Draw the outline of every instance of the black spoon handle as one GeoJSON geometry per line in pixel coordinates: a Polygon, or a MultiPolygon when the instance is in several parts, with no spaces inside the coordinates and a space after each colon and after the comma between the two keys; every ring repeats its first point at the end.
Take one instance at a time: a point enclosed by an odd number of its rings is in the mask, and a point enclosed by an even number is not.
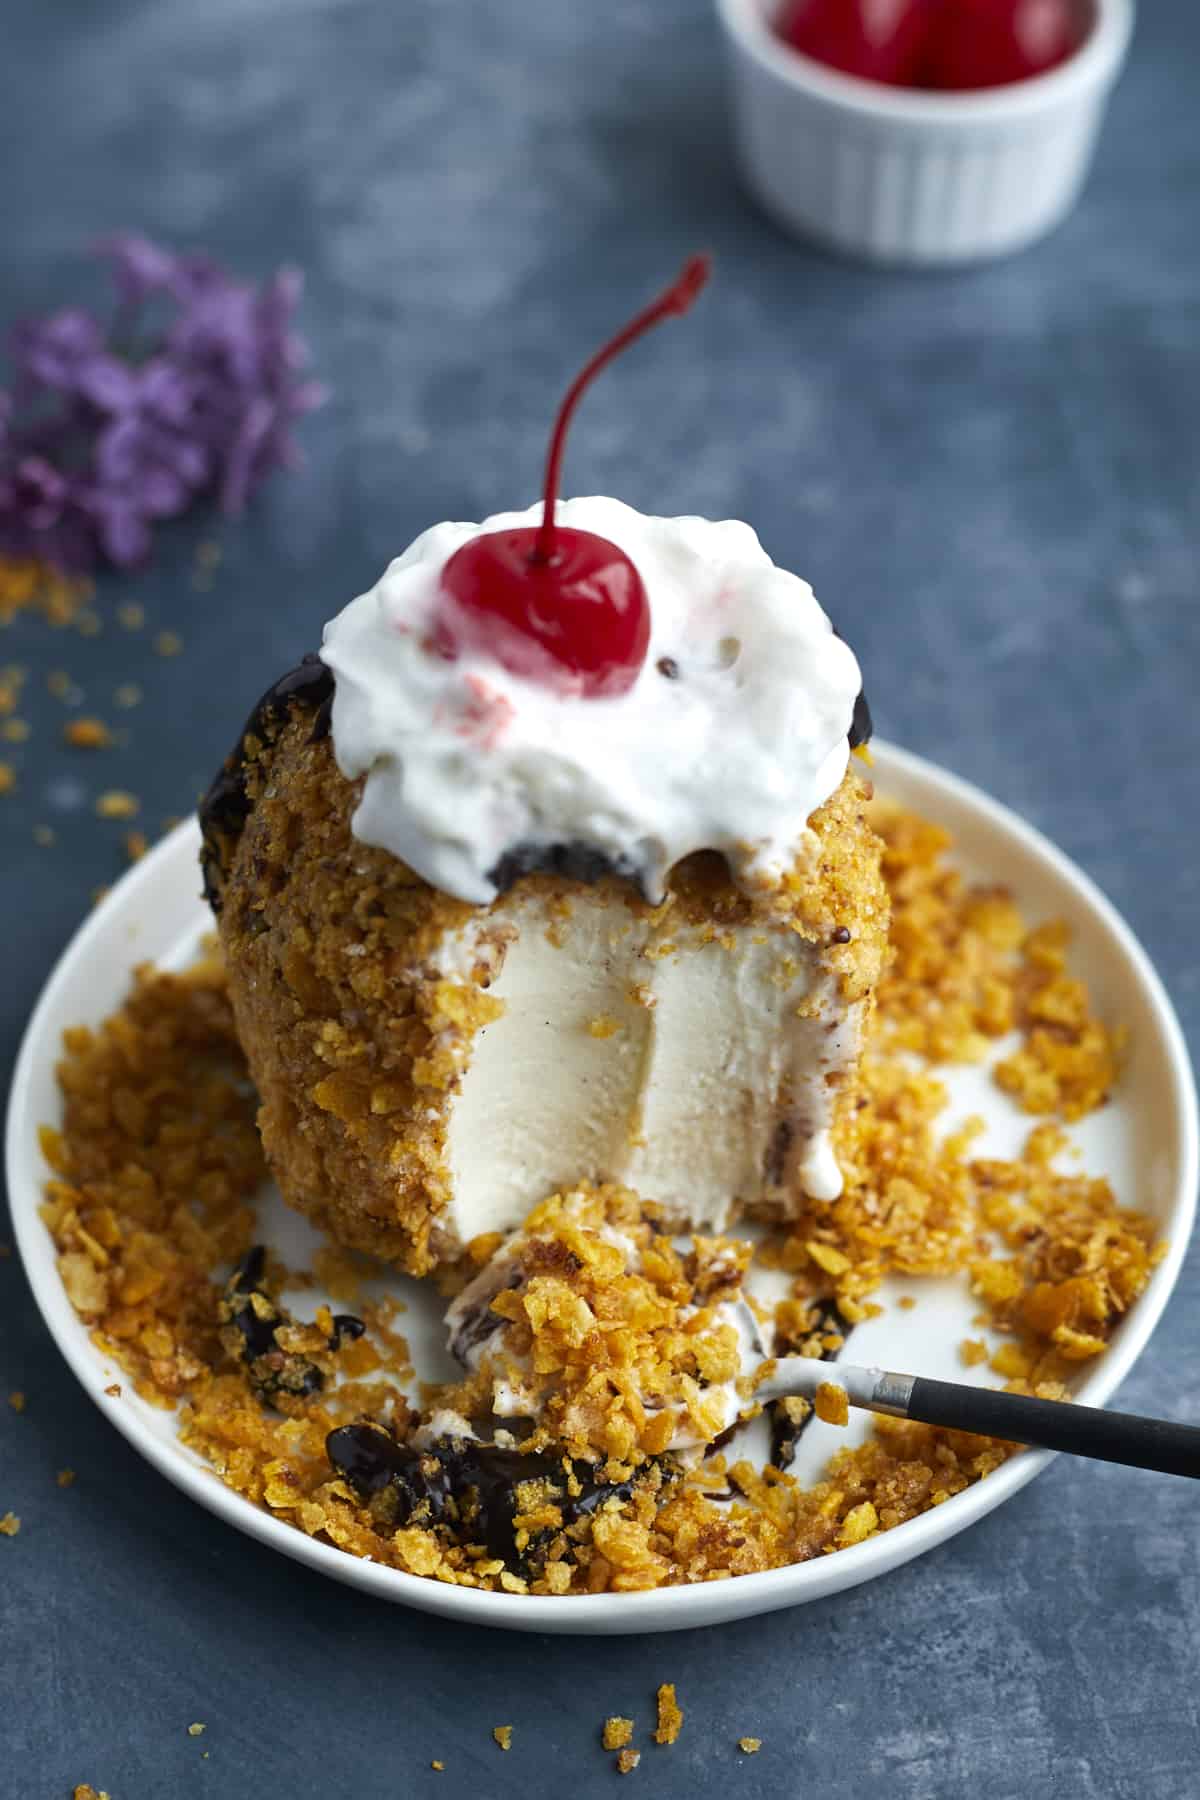
{"type": "Polygon", "coordinates": [[[1081,1456],[1200,1479],[1200,1428],[1169,1421],[919,1377],[889,1377],[890,1383],[912,1382],[903,1412],[914,1420],[1081,1456]]]}

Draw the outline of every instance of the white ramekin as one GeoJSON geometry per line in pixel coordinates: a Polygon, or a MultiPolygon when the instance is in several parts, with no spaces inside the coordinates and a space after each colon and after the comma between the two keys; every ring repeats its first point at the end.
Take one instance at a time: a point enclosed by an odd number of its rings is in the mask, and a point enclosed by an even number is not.
{"type": "Polygon", "coordinates": [[[1093,0],[1095,19],[1086,41],[1071,59],[1047,74],[1003,87],[958,94],[889,87],[842,74],[788,48],[775,37],[768,22],[779,0],[715,0],[729,52],[736,143],[746,179],[761,203],[782,225],[848,253],[882,262],[933,265],[965,262],[1019,250],[1052,228],[1071,208],[1085,177],[1109,92],[1119,72],[1133,27],[1133,0],[1093,0]]]}

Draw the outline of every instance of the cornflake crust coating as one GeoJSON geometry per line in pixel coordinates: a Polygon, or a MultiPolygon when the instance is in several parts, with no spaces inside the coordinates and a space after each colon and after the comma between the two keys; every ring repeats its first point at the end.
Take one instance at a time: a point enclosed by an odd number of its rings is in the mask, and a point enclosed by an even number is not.
{"type": "Polygon", "coordinates": [[[722,1229],[741,1211],[787,1217],[801,1187],[841,1187],[830,1143],[837,1120],[852,1103],[855,1068],[885,950],[888,910],[876,838],[865,817],[870,788],[853,764],[834,796],[814,815],[798,861],[781,882],[750,894],[734,886],[720,857],[700,854],[676,866],[664,905],[653,909],[628,882],[613,876],[586,883],[553,873],[526,873],[492,906],[478,909],[435,890],[391,854],[359,843],[350,829],[361,786],[338,775],[326,730],[328,708],[300,690],[263,717],[228,775],[227,804],[206,817],[206,874],[219,924],[238,1032],[260,1095],[262,1143],[285,1198],[346,1246],[369,1251],[419,1275],[460,1256],[465,1242],[487,1227],[512,1228],[544,1193],[584,1177],[624,1181],[672,1209],[675,1222],[722,1229]],[[529,1070],[516,1071],[502,1034],[480,1036],[542,983],[564,993],[583,962],[582,939],[597,918],[624,940],[636,974],[611,1009],[563,1016],[564,1043],[613,1085],[612,1104],[571,1138],[580,1087],[548,1081],[530,1116],[529,1070]],[[683,988],[701,962],[719,986],[708,1018],[727,1017],[722,980],[734,1002],[749,982],[785,1015],[795,1039],[794,1067],[775,1072],[779,1095],[760,1102],[753,1078],[727,1093],[716,1070],[703,1071],[703,1039],[666,987],[683,988]],[[732,1129],[719,1134],[742,1161],[709,1174],[697,1149],[680,1177],[669,1161],[697,1135],[653,1116],[657,1088],[637,1089],[640,1047],[677,1015],[700,1055],[708,1114],[728,1100],[732,1129]],[[510,1165],[485,1140],[499,1119],[514,1136],[510,1165]],[[549,977],[532,968],[524,949],[560,950],[549,977]],[[556,1145],[564,1167],[529,1163],[530,1145],[556,1145]],[[476,1064],[481,1073],[477,1119],[464,1081],[476,1064]],[[506,959],[520,994],[504,999],[506,959]]]}

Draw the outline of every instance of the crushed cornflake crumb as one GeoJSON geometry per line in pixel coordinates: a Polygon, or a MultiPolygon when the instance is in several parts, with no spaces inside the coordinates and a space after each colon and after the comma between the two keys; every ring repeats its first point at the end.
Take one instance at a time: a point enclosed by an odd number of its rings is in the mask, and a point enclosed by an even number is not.
{"type": "Polygon", "coordinates": [[[503,1751],[507,1751],[511,1749],[514,1728],[510,1725],[501,1725],[493,1728],[492,1735],[499,1748],[503,1751]]]}
{"type": "Polygon", "coordinates": [[[602,1731],[602,1742],[604,1750],[611,1751],[621,1749],[631,1742],[634,1729],[633,1719],[615,1715],[605,1719],[602,1731]]]}
{"type": "Polygon", "coordinates": [[[134,830],[125,834],[123,839],[126,855],[131,864],[139,861],[146,853],[148,846],[148,841],[146,836],[143,832],[134,830]]]}
{"type": "Polygon", "coordinates": [[[0,669],[0,717],[8,717],[16,712],[25,680],[25,671],[19,667],[11,665],[0,669]]]}
{"type": "Polygon", "coordinates": [[[932,1062],[960,1063],[981,1061],[994,1041],[1015,1029],[1025,1034],[1021,1049],[996,1065],[995,1080],[1027,1111],[1077,1120],[1106,1102],[1117,1075],[1122,1036],[1093,1017],[1084,985],[1067,974],[1068,927],[1055,921],[1029,932],[1009,891],[997,886],[972,886],[943,859],[951,837],[940,827],[896,808],[881,808],[874,821],[885,842],[884,873],[892,895],[891,960],[879,989],[880,1047],[911,1049],[932,1062]]]}
{"type": "MultiPolygon", "coordinates": [[[[608,1267],[560,1195],[539,1207],[550,1263],[542,1287],[505,1291],[494,1310],[544,1354],[585,1443],[606,1453],[605,1480],[625,1487],[599,1510],[566,1527],[546,1497],[532,1492],[518,1534],[536,1534],[545,1551],[512,1567],[443,1528],[412,1522],[402,1528],[332,1475],[324,1440],[338,1426],[370,1418],[404,1439],[413,1427],[401,1390],[413,1375],[396,1312],[360,1299],[362,1268],[346,1252],[325,1249],[289,1278],[351,1301],[368,1329],[336,1352],[340,1380],[276,1413],[263,1406],[244,1361],[226,1350],[219,1327],[220,1282],[255,1240],[255,1196],[265,1173],[251,1090],[219,961],[207,958],[181,975],[141,968],[126,1003],[101,1026],[68,1031],[60,1071],[63,1126],[42,1136],[52,1173],[43,1208],[67,1294],[103,1354],[151,1404],[179,1408],[180,1437],[234,1490],[299,1530],[357,1556],[460,1586],[542,1594],[625,1592],[736,1576],[807,1561],[891,1530],[983,1480],[1017,1450],[1001,1440],[880,1416],[863,1445],[838,1450],[813,1486],[731,1454],[692,1474],[663,1474],[654,1416],[639,1408],[629,1372],[653,1348],[655,1369],[688,1392],[672,1343],[678,1312],[721,1267],[711,1250],[686,1262],[668,1236],[655,1236],[651,1273],[632,1278],[610,1246],[608,1267]],[[587,1322],[603,1306],[605,1358],[598,1361],[587,1322]]],[[[1150,1217],[1120,1206],[1108,1182],[1070,1163],[1059,1119],[1106,1097],[1118,1042],[1065,972],[1064,939],[1042,927],[1031,934],[1002,890],[973,887],[945,861],[946,834],[909,814],[880,814],[896,954],[878,992],[878,1037],[863,1060],[856,1105],[840,1114],[834,1141],[845,1189],[834,1203],[807,1202],[794,1222],[759,1244],[755,1260],[791,1281],[774,1314],[781,1346],[809,1355],[836,1354],[846,1330],[881,1310],[873,1297],[886,1279],[965,1278],[978,1310],[976,1325],[1003,1338],[990,1364],[1013,1391],[1064,1399],[1081,1364],[1101,1354],[1165,1251],[1150,1217]],[[1013,1158],[980,1157],[972,1122],[945,1133],[946,1089],[929,1062],[975,1060],[1006,1035],[1026,1047],[1038,1032],[1046,1037],[1025,1073],[1045,1111],[1013,1158]]],[[[288,1342],[328,1375],[335,1367],[327,1331],[295,1321],[288,1342]]],[[[718,1360],[698,1373],[715,1381],[724,1345],[715,1331],[689,1347],[718,1360]]],[[[268,1295],[279,1294],[290,1275],[267,1259],[268,1295]]],[[[631,1196],[594,1189],[595,1205],[622,1210],[631,1196]]],[[[692,1400],[703,1412],[705,1388],[692,1378],[692,1400]]]]}
{"type": "Polygon", "coordinates": [[[70,720],[63,726],[63,736],[65,741],[72,746],[78,748],[95,749],[108,747],[113,743],[112,734],[108,726],[98,718],[86,716],[70,720]]]}
{"type": "Polygon", "coordinates": [[[25,1410],[26,1397],[23,1391],[15,1390],[8,1394],[8,1404],[16,1413],[21,1413],[25,1410]]]}
{"type": "Polygon", "coordinates": [[[203,1722],[194,1722],[187,1727],[188,1735],[192,1737],[198,1737],[205,1731],[206,1727],[203,1722]]]}
{"type": "Polygon", "coordinates": [[[654,1741],[661,1745],[673,1745],[678,1737],[684,1721],[684,1714],[677,1701],[674,1684],[664,1683],[657,1689],[657,1724],[654,1741]]]}
{"type": "Polygon", "coordinates": [[[157,633],[152,644],[156,654],[163,657],[171,657],[179,654],[183,648],[183,639],[176,631],[165,630],[157,633]]]}
{"type": "Polygon", "coordinates": [[[30,558],[12,558],[0,556],[0,626],[10,625],[19,613],[30,611],[40,614],[52,625],[58,627],[74,624],[81,608],[92,595],[92,583],[85,578],[65,574],[46,563],[30,558]]]}
{"type": "Polygon", "coordinates": [[[10,1511],[0,1517],[0,1535],[15,1537],[20,1529],[21,1521],[15,1514],[10,1511]]]}
{"type": "Polygon", "coordinates": [[[113,1397],[120,1397],[122,1390],[119,1383],[112,1383],[105,1387],[104,1392],[106,1396],[113,1397]]]}
{"type": "Polygon", "coordinates": [[[738,1749],[748,1755],[757,1753],[761,1747],[762,1740],[756,1737],[745,1736],[738,1739],[738,1749]]]}
{"type": "Polygon", "coordinates": [[[11,792],[16,787],[16,773],[10,764],[0,761],[0,795],[11,792]]]}
{"type": "Polygon", "coordinates": [[[879,1528],[879,1517],[877,1509],[871,1501],[867,1500],[850,1509],[843,1518],[834,1548],[841,1549],[848,1548],[863,1541],[877,1532],[879,1528]]]}
{"type": "Polygon", "coordinates": [[[59,1487],[65,1489],[73,1485],[76,1480],[76,1472],[70,1468],[64,1468],[57,1471],[56,1482],[59,1487]]]}
{"type": "Polygon", "coordinates": [[[641,1752],[630,1748],[625,1748],[620,1751],[616,1759],[616,1769],[622,1775],[627,1775],[638,1768],[641,1758],[641,1752]]]}
{"type": "Polygon", "coordinates": [[[106,1790],[96,1790],[89,1784],[78,1784],[73,1791],[72,1800],[111,1800],[106,1790]]]}
{"type": "Polygon", "coordinates": [[[431,1769],[436,1772],[444,1772],[445,1766],[444,1761],[437,1759],[431,1760],[431,1769]]]}
{"type": "Polygon", "coordinates": [[[827,1424],[842,1427],[847,1425],[849,1418],[848,1398],[844,1389],[835,1383],[824,1381],[818,1385],[814,1399],[814,1409],[818,1418],[827,1424]]]}
{"type": "Polygon", "coordinates": [[[904,1295],[899,1298],[897,1303],[899,1308],[903,1310],[912,1310],[917,1304],[916,1299],[910,1295],[904,1295]]]}
{"type": "Polygon", "coordinates": [[[123,710],[129,710],[139,705],[143,698],[143,692],[139,685],[133,682],[120,684],[114,692],[114,703],[123,710]]]}
{"type": "Polygon", "coordinates": [[[140,801],[134,794],[123,790],[107,790],[99,796],[95,804],[95,811],[99,817],[111,819],[127,819],[135,816],[140,808],[140,801]]]}
{"type": "Polygon", "coordinates": [[[1019,1020],[1026,1034],[1021,1048],[996,1066],[995,1080],[1027,1113],[1055,1115],[1065,1121],[1076,1121],[1106,1103],[1118,1076],[1124,1034],[1111,1031],[1091,1015],[1086,987],[1067,973],[1068,929],[1062,922],[1052,922],[1030,933],[1023,941],[1016,999],[1019,1020]]]}
{"type": "Polygon", "coordinates": [[[959,1346],[959,1355],[963,1364],[968,1367],[976,1366],[986,1361],[988,1357],[988,1351],[986,1343],[981,1339],[963,1339],[959,1346]]]}
{"type": "MultiPolygon", "coordinates": [[[[625,1188],[585,1184],[534,1207],[524,1224],[512,1280],[488,1307],[502,1321],[471,1376],[442,1395],[443,1404],[467,1417],[477,1415],[486,1386],[503,1373],[507,1356],[531,1353],[530,1412],[539,1422],[524,1442],[547,1452],[564,1446],[571,1456],[662,1479],[654,1465],[681,1431],[707,1443],[727,1424],[723,1401],[705,1390],[737,1379],[740,1369],[736,1330],[717,1313],[722,1300],[739,1287],[751,1250],[745,1242],[715,1237],[695,1238],[686,1253],[655,1231],[637,1196],[625,1188]],[[659,1398],[656,1408],[645,1408],[639,1395],[650,1390],[659,1398]],[[597,1317],[606,1320],[602,1336],[590,1329],[597,1317]]],[[[611,1568],[615,1588],[643,1588],[662,1563],[659,1551],[631,1520],[614,1521],[606,1510],[595,1521],[593,1538],[611,1568]]]]}
{"type": "Polygon", "coordinates": [[[601,1014],[594,1017],[589,1021],[588,1028],[589,1034],[595,1039],[607,1039],[620,1032],[621,1026],[618,1020],[607,1014],[601,1014]]]}

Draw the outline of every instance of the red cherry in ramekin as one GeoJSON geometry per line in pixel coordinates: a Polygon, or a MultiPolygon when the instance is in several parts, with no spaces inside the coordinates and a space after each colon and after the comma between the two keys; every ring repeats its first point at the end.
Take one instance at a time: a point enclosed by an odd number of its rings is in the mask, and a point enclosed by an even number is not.
{"type": "Polygon", "coordinates": [[[1065,62],[1079,47],[1087,33],[1087,10],[1076,0],[943,0],[927,43],[921,74],[922,85],[949,91],[968,91],[997,87],[1043,74],[1065,62]]]}
{"type": "Polygon", "coordinates": [[[917,85],[920,63],[937,0],[787,0],[776,20],[776,32],[786,44],[822,63],[846,73],[892,85],[917,85]]]}

